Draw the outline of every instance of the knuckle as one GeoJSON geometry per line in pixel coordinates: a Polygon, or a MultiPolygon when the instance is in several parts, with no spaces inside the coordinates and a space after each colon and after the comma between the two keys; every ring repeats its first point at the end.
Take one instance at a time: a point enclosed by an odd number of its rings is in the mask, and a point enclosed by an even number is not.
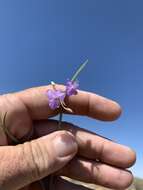
{"type": "Polygon", "coordinates": [[[31,142],[27,142],[22,145],[24,145],[23,148],[24,157],[26,162],[26,167],[28,168],[28,172],[31,178],[35,180],[35,179],[39,179],[40,177],[41,172],[40,169],[40,158],[39,160],[40,153],[39,148],[35,148],[34,145],[35,144],[31,142]]]}
{"type": "Polygon", "coordinates": [[[46,151],[44,144],[44,142],[41,146],[41,142],[40,144],[39,140],[33,140],[35,141],[31,141],[24,143],[25,149],[24,151],[27,158],[27,164],[30,170],[31,176],[34,180],[37,179],[37,180],[41,178],[42,177],[46,176],[49,168],[49,163],[48,161],[50,156],[48,151],[46,151]]]}

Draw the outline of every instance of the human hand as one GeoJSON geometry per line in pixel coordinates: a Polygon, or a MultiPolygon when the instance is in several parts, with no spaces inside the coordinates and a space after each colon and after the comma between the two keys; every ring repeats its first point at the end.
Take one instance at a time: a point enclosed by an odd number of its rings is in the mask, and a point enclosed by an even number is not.
{"type": "MultiPolygon", "coordinates": [[[[88,190],[86,188],[71,184],[57,176],[65,176],[85,182],[93,183],[116,189],[123,189],[130,185],[132,181],[132,174],[125,169],[129,167],[135,162],[135,153],[130,148],[123,146],[82,129],[79,128],[68,123],[62,123],[63,131],[58,131],[58,123],[55,121],[46,119],[59,113],[50,109],[48,105],[48,102],[45,91],[52,86],[45,86],[26,90],[18,93],[4,95],[0,97],[0,115],[4,115],[7,111],[6,126],[12,135],[13,135],[22,142],[26,141],[25,143],[13,146],[11,140],[5,135],[4,131],[0,130],[0,161],[1,165],[0,174],[0,189],[7,190],[25,189],[32,190],[41,190],[39,180],[45,177],[45,185],[46,183],[46,177],[53,173],[56,176],[54,181],[55,189],[60,190],[68,189],[71,190],[88,190]]],[[[66,100],[66,104],[73,110],[74,114],[82,115],[86,115],[93,118],[106,121],[110,121],[115,119],[120,115],[121,109],[115,102],[106,99],[97,95],[81,91],[79,91],[77,95],[73,96],[66,100]]],[[[63,86],[57,86],[57,88],[63,88],[63,86]]]]}

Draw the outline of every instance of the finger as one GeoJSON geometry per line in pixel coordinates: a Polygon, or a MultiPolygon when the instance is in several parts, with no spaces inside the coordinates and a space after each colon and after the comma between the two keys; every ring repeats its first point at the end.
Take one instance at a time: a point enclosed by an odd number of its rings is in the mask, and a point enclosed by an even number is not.
{"type": "MultiPolygon", "coordinates": [[[[74,114],[83,115],[87,115],[87,116],[102,120],[113,120],[120,116],[121,110],[120,106],[115,102],[107,99],[98,95],[91,93],[82,91],[78,91],[78,95],[72,96],[66,99],[66,103],[68,107],[72,109],[74,114]]],[[[53,89],[51,85],[47,86],[46,86],[29,89],[21,92],[17,93],[17,95],[24,103],[28,109],[33,119],[43,119],[53,115],[57,113],[57,109],[56,111],[51,110],[48,105],[48,100],[46,95],[46,91],[49,89],[53,89]]],[[[65,90],[65,87],[61,85],[56,85],[57,90],[58,89],[65,90]]]]}
{"type": "MultiPolygon", "coordinates": [[[[33,125],[32,124],[32,120],[45,119],[58,113],[59,110],[54,111],[49,108],[48,103],[48,99],[46,95],[46,91],[52,88],[50,85],[48,86],[34,88],[17,93],[13,94],[7,94],[0,97],[0,118],[7,113],[6,122],[6,127],[9,131],[12,134],[18,139],[26,140],[25,139],[26,136],[27,138],[27,134],[31,133],[33,125]]],[[[120,115],[121,111],[120,106],[116,103],[112,101],[92,93],[85,92],[79,91],[77,95],[69,98],[66,101],[67,106],[71,108],[74,114],[85,115],[102,120],[114,120],[120,115]]],[[[1,133],[0,136],[1,136],[0,145],[9,144],[7,143],[11,140],[6,138],[5,134],[1,133]]],[[[60,85],[56,85],[57,89],[64,89],[65,87],[60,85]]]]}
{"type": "MultiPolygon", "coordinates": [[[[90,189],[84,186],[83,185],[75,184],[60,177],[55,177],[55,178],[53,182],[53,186],[52,184],[53,188],[51,189],[62,190],[68,190],[66,189],[71,190],[90,190],[90,189]]],[[[46,177],[44,181],[45,187],[49,187],[49,180],[47,180],[46,177]]]]}
{"type": "Polygon", "coordinates": [[[97,184],[102,186],[114,189],[124,189],[130,186],[133,180],[133,178],[132,174],[128,171],[100,163],[92,161],[89,161],[81,159],[77,159],[75,158],[66,166],[64,167],[58,175],[61,175],[69,177],[80,181],[84,181],[84,182],[97,184]]]}
{"type": "MultiPolygon", "coordinates": [[[[78,144],[78,155],[89,159],[97,160],[97,159],[101,161],[102,162],[112,165],[122,168],[127,168],[133,165],[136,159],[136,156],[134,151],[128,147],[121,145],[109,140],[90,132],[86,130],[80,128],[69,123],[63,122],[62,125],[62,129],[71,132],[75,137],[78,144]]],[[[35,131],[37,134],[37,136],[42,136],[49,133],[53,132],[58,129],[58,122],[57,122],[53,120],[49,120],[47,121],[40,121],[35,123],[35,131]]]]}
{"type": "Polygon", "coordinates": [[[77,146],[74,136],[69,133],[64,131],[60,131],[54,133],[26,143],[15,146],[0,146],[0,161],[1,165],[0,176],[0,189],[6,190],[9,189],[13,190],[21,188],[35,181],[39,180],[44,177],[45,177],[54,172],[57,171],[67,164],[75,155],[77,151],[77,146]]]}

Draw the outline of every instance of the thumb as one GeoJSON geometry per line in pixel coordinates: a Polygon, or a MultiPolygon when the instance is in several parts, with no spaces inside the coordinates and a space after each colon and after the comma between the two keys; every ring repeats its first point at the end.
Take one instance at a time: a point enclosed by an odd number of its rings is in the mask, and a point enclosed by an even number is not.
{"type": "Polygon", "coordinates": [[[15,146],[4,146],[0,148],[0,161],[1,165],[0,176],[0,189],[7,190],[12,190],[21,188],[29,184],[42,178],[47,176],[52,173],[59,170],[73,158],[77,151],[77,144],[73,135],[68,132],[64,131],[58,131],[51,134],[29,142],[15,146]]]}

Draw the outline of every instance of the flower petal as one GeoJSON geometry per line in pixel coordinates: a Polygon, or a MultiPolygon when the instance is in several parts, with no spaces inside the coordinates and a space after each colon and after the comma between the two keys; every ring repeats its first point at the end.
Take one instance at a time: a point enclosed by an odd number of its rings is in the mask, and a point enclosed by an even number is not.
{"type": "Polygon", "coordinates": [[[68,81],[66,85],[66,92],[67,96],[76,95],[77,93],[77,89],[79,86],[78,82],[76,81],[68,81]]]}
{"type": "Polygon", "coordinates": [[[58,90],[48,90],[46,93],[46,94],[48,98],[50,108],[54,110],[55,109],[60,107],[60,101],[64,101],[65,95],[66,95],[65,92],[58,90]]]}

